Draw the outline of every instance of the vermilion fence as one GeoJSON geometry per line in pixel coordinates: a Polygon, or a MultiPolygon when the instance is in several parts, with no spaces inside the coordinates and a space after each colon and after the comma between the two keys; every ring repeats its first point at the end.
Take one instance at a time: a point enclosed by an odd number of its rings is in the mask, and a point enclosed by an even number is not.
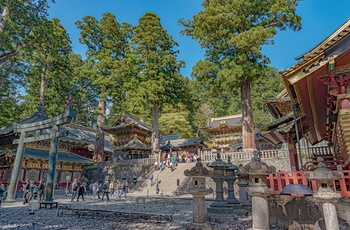
{"type": "MultiPolygon", "coordinates": [[[[311,173],[311,171],[298,171],[296,172],[278,172],[271,174],[267,175],[267,186],[273,189],[273,194],[279,194],[284,187],[290,184],[303,184],[307,186],[315,193],[317,192],[317,187],[315,181],[308,181],[304,175],[311,173]]],[[[342,197],[350,197],[350,170],[341,170],[335,172],[341,172],[344,174],[344,178],[340,180],[333,181],[333,185],[335,190],[335,192],[339,193],[342,197]]]]}

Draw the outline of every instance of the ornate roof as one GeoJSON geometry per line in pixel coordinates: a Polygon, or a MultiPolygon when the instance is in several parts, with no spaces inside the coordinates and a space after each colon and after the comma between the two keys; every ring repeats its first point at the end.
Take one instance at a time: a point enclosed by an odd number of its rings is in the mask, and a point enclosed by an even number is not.
{"type": "Polygon", "coordinates": [[[108,132],[112,132],[116,130],[124,128],[130,126],[136,126],[140,128],[149,132],[152,132],[152,129],[145,123],[140,119],[136,118],[138,117],[133,116],[126,112],[123,112],[115,123],[111,126],[106,126],[102,127],[102,129],[108,132]]]}
{"type": "Polygon", "coordinates": [[[240,114],[236,115],[226,116],[221,117],[211,118],[210,122],[208,127],[206,127],[202,128],[202,130],[206,131],[219,128],[220,126],[237,127],[241,126],[242,124],[242,115],[240,114]]]}
{"type": "MultiPolygon", "coordinates": [[[[88,164],[93,163],[93,160],[88,158],[83,157],[73,153],[66,153],[58,152],[58,161],[69,162],[73,162],[77,163],[88,164]]],[[[49,151],[47,150],[41,150],[37,149],[25,148],[24,158],[25,157],[35,159],[49,160],[49,151]]],[[[9,153],[15,156],[18,149],[14,148],[13,149],[7,150],[0,150],[0,156],[9,153]]]]}
{"type": "Polygon", "coordinates": [[[169,148],[175,149],[183,147],[193,146],[197,145],[201,145],[205,146],[202,139],[203,138],[197,137],[196,138],[182,139],[169,140],[162,145],[161,144],[160,149],[171,149],[169,148]]]}
{"type": "MultiPolygon", "coordinates": [[[[67,124],[63,127],[69,132],[68,136],[62,138],[61,140],[71,142],[85,142],[89,144],[89,149],[93,150],[95,145],[96,139],[96,130],[92,128],[83,126],[82,125],[72,124],[67,124]]],[[[114,148],[110,143],[110,137],[107,135],[105,135],[104,144],[104,150],[107,152],[113,152],[114,148]]]]}
{"type": "Polygon", "coordinates": [[[164,135],[160,137],[159,141],[160,145],[164,145],[168,143],[166,142],[173,140],[177,140],[181,138],[181,134],[172,134],[168,135],[164,135]]]}
{"type": "MultiPolygon", "coordinates": [[[[45,112],[43,107],[39,107],[38,112],[37,112],[33,115],[22,120],[23,121],[18,122],[18,124],[28,124],[43,121],[49,119],[45,112]]],[[[3,135],[7,135],[13,133],[14,131],[13,125],[11,125],[6,127],[0,128],[0,136],[3,135]]]]}
{"type": "MultiPolygon", "coordinates": [[[[296,60],[301,60],[297,65],[293,65],[292,68],[288,68],[281,74],[286,75],[287,75],[302,67],[309,62],[315,59],[316,58],[321,57],[326,53],[325,51],[329,49],[335,44],[339,42],[340,40],[349,35],[350,31],[350,19],[349,19],[345,22],[328,37],[325,39],[315,47],[309,51],[304,54],[297,57],[296,60]]],[[[333,56],[329,54],[328,54],[327,56],[333,56]]]]}
{"type": "Polygon", "coordinates": [[[140,141],[139,139],[135,138],[126,144],[122,146],[119,146],[118,149],[123,150],[150,150],[151,148],[151,146],[145,144],[140,141]]]}

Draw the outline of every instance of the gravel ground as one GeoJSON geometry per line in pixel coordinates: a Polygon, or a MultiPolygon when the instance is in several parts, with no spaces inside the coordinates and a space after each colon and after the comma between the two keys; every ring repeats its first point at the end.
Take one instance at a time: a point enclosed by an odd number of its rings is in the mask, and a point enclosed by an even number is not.
{"type": "MultiPolygon", "coordinates": [[[[137,212],[148,213],[171,214],[173,219],[171,222],[161,223],[154,223],[131,221],[133,222],[123,222],[109,219],[85,217],[69,216],[57,216],[57,209],[44,209],[36,210],[32,216],[31,205],[23,205],[20,200],[18,202],[10,204],[4,204],[0,209],[0,229],[124,229],[156,229],[168,230],[179,229],[246,229],[251,228],[251,216],[241,217],[231,223],[220,223],[222,224],[209,223],[205,226],[195,228],[191,223],[192,221],[192,201],[187,199],[165,199],[153,198],[147,199],[145,204],[136,204],[134,197],[129,196],[128,198],[118,198],[112,197],[109,202],[103,202],[100,200],[92,200],[90,196],[83,201],[75,202],[70,202],[66,196],[59,199],[54,199],[61,204],[67,204],[74,208],[94,209],[103,210],[114,210],[124,212],[137,212]]],[[[206,202],[206,205],[209,206],[211,202],[206,202]]]]}

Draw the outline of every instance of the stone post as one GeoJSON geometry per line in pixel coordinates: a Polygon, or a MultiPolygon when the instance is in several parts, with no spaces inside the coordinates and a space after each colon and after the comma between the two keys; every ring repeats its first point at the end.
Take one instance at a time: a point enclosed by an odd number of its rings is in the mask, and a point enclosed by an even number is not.
{"type": "Polygon", "coordinates": [[[20,135],[19,144],[18,142],[16,157],[14,162],[14,166],[12,171],[10,183],[7,197],[6,202],[15,202],[17,188],[20,175],[20,173],[22,165],[23,157],[25,150],[25,146],[24,141],[26,134],[25,130],[24,132],[23,130],[20,135]]]}
{"type": "Polygon", "coordinates": [[[59,132],[59,127],[57,126],[53,126],[52,129],[50,146],[49,157],[49,162],[48,166],[47,179],[45,189],[45,201],[48,202],[52,202],[53,200],[53,194],[55,181],[56,167],[57,163],[58,147],[58,138],[56,137],[58,132],[59,132]]]}
{"type": "Polygon", "coordinates": [[[240,170],[236,173],[238,180],[237,184],[239,187],[239,202],[242,204],[246,204],[250,203],[250,200],[249,195],[246,190],[246,188],[249,184],[249,175],[244,173],[241,171],[241,167],[243,167],[244,166],[240,166],[240,170]]]}
{"type": "Polygon", "coordinates": [[[210,176],[209,175],[209,172],[207,168],[203,167],[202,163],[201,162],[201,158],[198,158],[195,167],[194,167],[189,170],[185,170],[184,174],[187,176],[191,177],[191,182],[189,190],[189,193],[193,195],[193,224],[205,224],[206,222],[206,212],[205,199],[205,195],[209,194],[209,189],[206,188],[206,177],[210,176]]]}
{"type": "Polygon", "coordinates": [[[266,177],[267,175],[276,171],[273,166],[269,167],[266,163],[262,162],[258,155],[258,151],[254,151],[254,156],[251,162],[244,166],[242,168],[243,173],[247,173],[249,176],[249,186],[245,189],[252,197],[252,208],[253,228],[251,229],[258,230],[270,230],[269,221],[269,217],[268,204],[267,197],[272,193],[272,189],[268,188],[266,185],[266,177]]]}
{"type": "Polygon", "coordinates": [[[324,217],[326,228],[328,230],[338,230],[339,226],[337,214],[336,209],[334,205],[340,197],[340,195],[334,192],[333,185],[333,181],[342,179],[344,177],[343,173],[331,171],[332,170],[328,169],[322,157],[318,157],[317,161],[318,161],[317,169],[310,173],[305,176],[309,180],[315,180],[318,190],[316,194],[314,194],[314,201],[321,204],[322,206],[324,217]]]}

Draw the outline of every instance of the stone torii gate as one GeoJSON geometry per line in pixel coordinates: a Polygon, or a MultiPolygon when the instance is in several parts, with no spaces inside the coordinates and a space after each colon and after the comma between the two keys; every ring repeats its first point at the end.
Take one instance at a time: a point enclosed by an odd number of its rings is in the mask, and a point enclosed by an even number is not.
{"type": "Polygon", "coordinates": [[[18,184],[22,163],[25,150],[25,143],[51,139],[50,140],[49,160],[48,167],[48,171],[45,189],[46,196],[45,201],[49,202],[53,201],[54,180],[56,169],[57,160],[58,152],[58,138],[68,135],[68,132],[64,130],[60,130],[61,126],[65,124],[69,123],[76,114],[75,110],[72,109],[56,117],[42,121],[28,124],[14,124],[14,133],[20,133],[20,138],[15,140],[14,140],[13,144],[18,144],[16,156],[11,176],[10,184],[8,192],[7,202],[15,202],[15,196],[18,184]],[[46,129],[52,129],[51,133],[43,133],[42,131],[46,129]],[[31,132],[35,132],[35,137],[26,137],[31,132]]]}

